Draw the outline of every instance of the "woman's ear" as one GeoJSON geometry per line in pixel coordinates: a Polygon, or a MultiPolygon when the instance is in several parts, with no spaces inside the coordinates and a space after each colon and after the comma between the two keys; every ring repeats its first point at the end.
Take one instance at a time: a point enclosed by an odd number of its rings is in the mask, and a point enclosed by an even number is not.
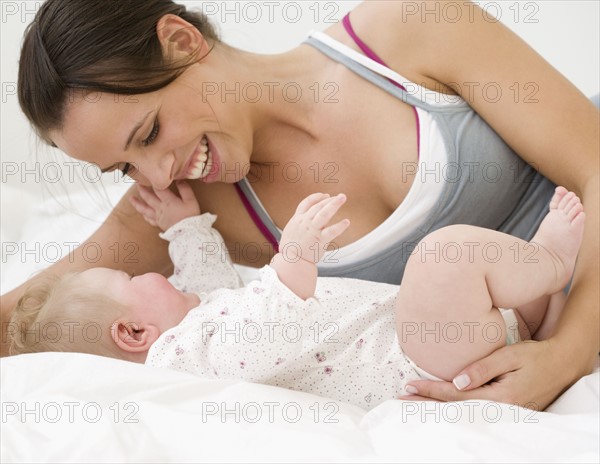
{"type": "Polygon", "coordinates": [[[148,351],[153,343],[160,337],[161,333],[159,329],[153,325],[147,325],[143,326],[128,321],[124,319],[119,319],[112,324],[111,329],[111,337],[114,342],[121,350],[132,353],[143,353],[148,351]]]}
{"type": "Polygon", "coordinates": [[[157,24],[157,35],[163,49],[163,53],[167,58],[174,59],[179,59],[196,53],[200,54],[205,46],[208,51],[208,45],[203,36],[196,27],[186,21],[178,16],[172,14],[168,14],[161,17],[157,24]]]}

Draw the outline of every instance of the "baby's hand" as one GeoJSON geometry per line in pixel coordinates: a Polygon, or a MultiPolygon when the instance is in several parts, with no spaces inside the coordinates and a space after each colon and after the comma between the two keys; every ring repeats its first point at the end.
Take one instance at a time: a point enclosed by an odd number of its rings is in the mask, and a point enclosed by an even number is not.
{"type": "Polygon", "coordinates": [[[313,263],[318,263],[330,242],[344,232],[351,223],[347,218],[333,225],[328,225],[330,221],[347,199],[343,193],[331,198],[328,194],[317,193],[309,196],[300,203],[295,213],[283,230],[279,250],[285,260],[294,260],[300,258],[313,263]]]}
{"type": "Polygon", "coordinates": [[[186,181],[177,181],[175,184],[179,193],[179,197],[169,189],[159,190],[137,184],[139,194],[141,198],[131,197],[130,201],[133,206],[144,218],[148,223],[159,228],[164,231],[185,218],[200,215],[200,210],[199,205],[192,189],[186,181]]]}

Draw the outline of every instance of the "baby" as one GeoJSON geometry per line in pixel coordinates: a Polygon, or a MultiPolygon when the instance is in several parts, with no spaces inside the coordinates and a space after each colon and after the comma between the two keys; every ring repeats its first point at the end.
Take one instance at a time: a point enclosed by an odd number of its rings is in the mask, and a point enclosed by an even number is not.
{"type": "Polygon", "coordinates": [[[260,272],[260,278],[243,287],[226,253],[221,236],[211,227],[216,216],[201,212],[189,184],[177,182],[178,195],[169,190],[155,191],[142,187],[136,206],[148,222],[162,228],[161,238],[169,241],[169,252],[176,269],[170,281],[155,272],[133,277],[122,271],[98,268],[54,278],[52,282],[38,285],[22,297],[9,327],[12,354],[42,351],[70,351],[91,353],[186,371],[211,379],[240,379],[318,394],[369,409],[384,401],[406,395],[408,382],[425,378],[452,380],[465,366],[508,344],[531,338],[542,339],[550,334],[564,302],[563,289],[571,277],[582,237],[585,215],[578,197],[558,186],[548,213],[530,243],[496,231],[463,225],[449,226],[428,234],[411,253],[401,286],[343,278],[317,278],[317,265],[328,244],[347,229],[349,220],[332,221],[345,201],[345,195],[313,194],[303,200],[284,229],[278,254],[260,272]]]}

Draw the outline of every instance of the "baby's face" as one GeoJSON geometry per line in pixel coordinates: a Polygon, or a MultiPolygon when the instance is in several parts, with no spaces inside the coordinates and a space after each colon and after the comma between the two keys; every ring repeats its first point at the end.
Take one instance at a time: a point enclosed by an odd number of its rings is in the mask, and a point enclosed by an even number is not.
{"type": "Polygon", "coordinates": [[[157,326],[161,333],[179,324],[191,309],[196,307],[201,303],[197,294],[181,292],[171,285],[165,277],[156,273],[149,273],[132,277],[125,272],[104,268],[91,268],[79,274],[79,283],[87,288],[103,293],[128,307],[130,311],[127,315],[132,323],[157,326]]]}

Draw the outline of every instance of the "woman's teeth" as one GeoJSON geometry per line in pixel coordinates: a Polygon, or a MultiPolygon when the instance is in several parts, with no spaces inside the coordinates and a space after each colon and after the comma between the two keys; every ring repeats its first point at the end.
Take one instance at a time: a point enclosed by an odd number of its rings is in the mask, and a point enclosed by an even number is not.
{"type": "Polygon", "coordinates": [[[208,142],[205,136],[204,136],[201,141],[199,153],[195,157],[189,169],[189,173],[187,178],[193,180],[205,177],[211,172],[212,166],[212,157],[208,147],[208,142]]]}

